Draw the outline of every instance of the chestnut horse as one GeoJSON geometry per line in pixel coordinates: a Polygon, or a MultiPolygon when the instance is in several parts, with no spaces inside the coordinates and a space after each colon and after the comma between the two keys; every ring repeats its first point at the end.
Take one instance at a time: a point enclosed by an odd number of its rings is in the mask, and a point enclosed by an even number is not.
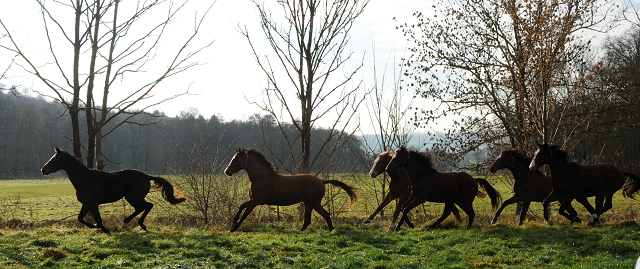
{"type": "MultiPolygon", "coordinates": [[[[538,144],[538,148],[529,167],[532,170],[536,170],[542,165],[547,164],[551,170],[552,176],[551,184],[552,186],[552,194],[557,193],[558,196],[562,197],[559,213],[564,215],[565,211],[575,197],[590,197],[595,196],[595,203],[596,209],[588,221],[588,225],[594,225],[603,213],[612,208],[612,196],[623,186],[628,176],[631,181],[631,185],[635,185],[640,184],[640,178],[633,174],[624,172],[612,165],[608,164],[600,164],[584,166],[568,160],[568,152],[558,145],[551,146],[545,143],[544,145],[538,144]]],[[[543,206],[545,219],[549,222],[549,211],[547,207],[551,199],[544,199],[543,206]]],[[[627,189],[625,193],[629,195],[633,195],[633,190],[627,189]]],[[[576,217],[575,215],[565,215],[566,218],[572,219],[576,217]]]]}
{"type": "MultiPolygon", "coordinates": [[[[403,204],[409,199],[411,192],[411,182],[408,174],[404,168],[402,168],[392,172],[386,171],[390,177],[389,186],[389,190],[382,201],[374,212],[367,218],[362,223],[368,223],[393,200],[397,199],[396,206],[392,218],[392,223],[388,230],[395,230],[395,224],[401,210],[403,204]]],[[[383,173],[393,156],[394,152],[381,152],[374,161],[371,169],[369,175],[374,178],[383,173]]],[[[458,221],[461,221],[458,209],[454,205],[452,212],[458,221]]],[[[412,228],[415,226],[407,218],[407,224],[412,228]]]]}
{"type": "Polygon", "coordinates": [[[334,229],[329,213],[323,208],[321,203],[325,193],[325,184],[331,184],[340,187],[346,191],[351,200],[351,206],[355,203],[357,199],[352,187],[338,180],[322,180],[312,175],[307,174],[289,175],[280,175],[262,153],[254,149],[237,149],[233,158],[223,173],[230,176],[241,170],[246,170],[250,183],[250,200],[240,205],[239,209],[233,220],[231,232],[236,231],[246,218],[257,205],[268,205],[287,206],[302,202],[304,205],[304,220],[303,225],[300,230],[305,230],[310,223],[312,210],[318,212],[325,220],[330,230],[334,229]]]}
{"type": "Polygon", "coordinates": [[[395,152],[394,156],[387,166],[387,170],[392,172],[404,167],[407,171],[411,180],[412,192],[408,202],[403,206],[402,211],[403,215],[395,229],[396,231],[400,230],[402,223],[407,220],[407,215],[412,209],[426,201],[445,203],[445,208],[442,216],[426,229],[434,228],[447,218],[455,204],[459,206],[469,217],[467,229],[470,228],[475,217],[475,213],[473,207],[473,201],[478,193],[478,185],[480,185],[487,193],[491,200],[492,208],[497,207],[501,198],[499,194],[486,180],[479,178],[474,178],[468,174],[463,172],[457,172],[441,173],[434,169],[431,155],[406,149],[402,147],[395,152]]]}
{"type": "Polygon", "coordinates": [[[150,180],[154,181],[156,187],[162,188],[163,198],[172,204],[179,204],[187,199],[181,196],[174,197],[174,188],[166,179],[150,176],[136,170],[125,170],[113,172],[106,172],[89,169],[79,160],[67,152],[55,147],[55,155],[40,169],[44,175],[63,170],[67,173],[68,177],[75,189],[77,198],[82,205],[78,218],[79,222],[90,228],[99,228],[105,233],[110,234],[109,230],[103,225],[98,208],[100,204],[116,202],[124,197],[135,210],[131,215],[124,219],[124,223],[129,223],[136,215],[143,213],[137,222],[143,230],[147,231],[144,221],[147,215],[154,205],[144,200],[150,189],[150,180]],[[87,222],[83,219],[89,211],[96,222],[96,226],[87,222]]]}
{"type": "MultiPolygon", "coordinates": [[[[515,149],[510,149],[502,152],[490,167],[490,172],[495,173],[501,169],[507,169],[512,172],[514,180],[513,187],[514,195],[502,203],[490,223],[495,224],[503,209],[509,205],[518,202],[522,202],[522,208],[520,214],[519,225],[522,225],[528,211],[529,206],[531,202],[542,202],[547,198],[550,202],[559,200],[555,192],[552,197],[548,198],[552,190],[551,185],[552,176],[542,174],[539,170],[531,171],[528,167],[532,159],[522,151],[515,149]]],[[[579,202],[592,214],[596,212],[585,197],[575,198],[579,202]]],[[[567,208],[571,215],[578,215],[570,204],[567,208]]],[[[571,223],[575,221],[582,222],[579,218],[570,219],[571,223]]]]}

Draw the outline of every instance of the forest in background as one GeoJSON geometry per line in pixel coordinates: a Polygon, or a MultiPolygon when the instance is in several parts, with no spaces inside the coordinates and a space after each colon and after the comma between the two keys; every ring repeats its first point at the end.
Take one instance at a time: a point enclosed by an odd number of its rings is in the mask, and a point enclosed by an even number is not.
{"type": "MultiPolygon", "coordinates": [[[[233,120],[227,121],[221,116],[215,115],[205,119],[196,109],[187,109],[175,117],[169,117],[158,111],[151,113],[137,115],[104,139],[104,154],[108,162],[105,171],[114,171],[124,169],[137,169],[150,174],[170,174],[188,159],[197,156],[209,161],[220,173],[234,154],[234,148],[255,148],[261,150],[271,158],[278,158],[283,165],[278,166],[281,173],[295,170],[295,165],[286,160],[289,153],[278,128],[270,116],[255,114],[244,120],[233,120]],[[263,147],[268,140],[269,149],[263,147]]],[[[0,92],[0,173],[0,177],[5,179],[41,177],[40,168],[54,153],[54,146],[70,151],[71,124],[62,105],[24,94],[7,92],[0,92]]],[[[359,167],[362,156],[366,156],[358,139],[351,139],[333,158],[338,165],[330,167],[329,172],[359,171],[364,172],[370,167],[359,167]]],[[[317,127],[313,134],[322,136],[329,131],[317,127]]],[[[296,131],[290,126],[292,135],[296,131]]],[[[128,115],[122,114],[121,121],[128,115]]],[[[113,125],[122,123],[114,120],[113,125]]]]}

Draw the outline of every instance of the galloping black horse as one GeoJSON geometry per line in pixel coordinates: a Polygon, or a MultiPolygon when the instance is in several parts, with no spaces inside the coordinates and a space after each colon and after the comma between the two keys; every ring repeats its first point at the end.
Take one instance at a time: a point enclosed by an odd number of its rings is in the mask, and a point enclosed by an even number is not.
{"type": "Polygon", "coordinates": [[[473,202],[476,196],[479,195],[478,188],[479,184],[486,191],[491,200],[492,207],[497,207],[501,198],[499,193],[484,179],[480,178],[474,178],[470,175],[464,172],[453,172],[443,173],[439,172],[433,168],[433,162],[430,155],[406,149],[405,147],[401,147],[396,153],[385,170],[392,172],[402,167],[406,169],[409,175],[412,186],[412,194],[408,201],[403,206],[402,211],[403,215],[395,229],[396,231],[400,230],[402,223],[407,220],[407,215],[412,209],[426,201],[445,203],[445,208],[442,216],[426,229],[434,228],[450,215],[455,203],[469,216],[467,229],[470,228],[475,217],[475,212],[473,208],[473,202]]]}
{"type": "MultiPolygon", "coordinates": [[[[562,199],[555,193],[550,197],[552,191],[551,184],[552,176],[542,174],[539,170],[532,171],[528,167],[532,160],[525,152],[515,149],[510,149],[502,152],[501,154],[489,168],[492,173],[504,168],[508,169],[512,172],[514,180],[513,189],[514,195],[503,203],[490,223],[495,224],[505,206],[518,202],[522,202],[522,209],[520,213],[519,225],[522,225],[527,213],[531,201],[542,202],[547,198],[550,202],[562,199]]],[[[576,201],[580,202],[591,214],[595,213],[594,209],[589,203],[586,197],[576,197],[576,201]]],[[[577,213],[570,204],[567,206],[568,214],[577,216],[577,213]]],[[[581,222],[580,218],[576,217],[569,220],[572,222],[581,222]]]]}
{"type": "MultiPolygon", "coordinates": [[[[538,148],[530,165],[530,170],[537,170],[542,164],[548,164],[552,174],[552,194],[556,193],[562,198],[559,213],[570,219],[578,217],[574,215],[566,215],[565,211],[573,199],[583,197],[590,197],[595,196],[595,212],[588,221],[588,225],[594,225],[603,213],[612,208],[612,195],[624,185],[627,177],[631,180],[625,189],[625,194],[631,196],[637,190],[630,187],[640,185],[640,178],[636,175],[622,171],[614,166],[609,164],[598,164],[585,166],[569,161],[568,152],[558,145],[549,145],[545,143],[542,145],[538,144],[538,148]]],[[[545,219],[549,222],[549,213],[548,206],[550,198],[547,198],[543,203],[544,215],[545,219]]]]}
{"type": "Polygon", "coordinates": [[[42,167],[41,171],[45,175],[62,170],[66,172],[76,191],[77,200],[83,204],[78,217],[78,221],[91,228],[100,228],[105,233],[110,234],[109,230],[103,225],[98,208],[100,204],[115,202],[124,197],[134,208],[135,212],[126,218],[123,223],[127,223],[139,214],[143,213],[138,221],[140,227],[146,231],[144,220],[151,209],[154,205],[144,200],[150,189],[150,180],[154,181],[157,187],[162,188],[163,197],[172,204],[179,204],[187,199],[181,196],[175,197],[173,187],[168,181],[162,178],[150,176],[136,170],[125,170],[113,172],[105,172],[97,170],[88,169],[83,163],[67,152],[55,147],[55,155],[42,167]],[[90,211],[97,225],[86,222],[83,217],[90,211]]]}

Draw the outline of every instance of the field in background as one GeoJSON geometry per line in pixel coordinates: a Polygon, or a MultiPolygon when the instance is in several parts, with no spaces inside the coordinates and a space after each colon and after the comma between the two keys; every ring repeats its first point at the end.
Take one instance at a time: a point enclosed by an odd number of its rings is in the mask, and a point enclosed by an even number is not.
{"type": "MultiPolygon", "coordinates": [[[[337,188],[329,188],[335,195],[333,218],[337,228],[332,232],[327,231],[325,222],[315,213],[312,224],[307,231],[299,232],[298,206],[282,207],[259,206],[236,233],[228,233],[229,223],[204,224],[187,204],[172,206],[162,200],[159,192],[153,191],[147,198],[156,205],[145,222],[151,232],[141,231],[136,222],[123,226],[122,220],[134,210],[125,202],[121,201],[100,207],[106,226],[114,233],[109,237],[98,230],[89,229],[77,223],[76,216],[81,206],[75,198],[75,191],[68,179],[48,179],[44,180],[0,180],[3,195],[0,199],[0,268],[50,267],[67,268],[71,267],[104,268],[116,267],[193,268],[237,267],[248,268],[305,268],[312,267],[335,268],[441,268],[445,267],[458,268],[476,267],[533,268],[587,267],[592,268],[631,268],[640,254],[640,228],[637,213],[640,209],[640,201],[624,198],[617,192],[614,201],[614,208],[602,217],[603,224],[594,228],[581,224],[571,226],[553,210],[554,226],[549,226],[541,220],[542,211],[539,203],[532,204],[530,210],[531,216],[524,226],[518,228],[513,205],[506,208],[497,225],[489,225],[493,213],[488,198],[476,199],[475,205],[477,216],[472,230],[464,230],[465,223],[459,223],[450,216],[439,229],[423,231],[424,227],[440,216],[443,204],[428,203],[413,212],[416,229],[405,228],[400,232],[388,232],[389,219],[395,204],[389,204],[382,220],[378,215],[372,224],[359,223],[374,210],[379,197],[360,187],[358,203],[349,210],[346,195],[337,188]]],[[[508,185],[496,177],[489,180],[506,199],[512,195],[508,185]]],[[[245,177],[224,178],[245,187],[249,184],[245,177]]],[[[371,179],[363,174],[361,179],[352,179],[348,182],[354,185],[371,179]]],[[[588,215],[578,203],[573,204],[585,221],[588,215]]],[[[242,200],[249,198],[245,189],[242,200]]],[[[466,223],[466,215],[461,214],[466,223]]]]}

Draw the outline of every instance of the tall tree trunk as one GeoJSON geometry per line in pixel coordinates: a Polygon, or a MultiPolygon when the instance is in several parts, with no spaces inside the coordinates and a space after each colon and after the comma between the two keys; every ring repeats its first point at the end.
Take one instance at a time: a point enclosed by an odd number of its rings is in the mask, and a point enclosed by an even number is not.
{"type": "Polygon", "coordinates": [[[75,24],[74,31],[75,29],[73,48],[74,46],[73,75],[73,98],[71,106],[69,108],[69,113],[71,118],[72,128],[72,144],[74,156],[78,159],[82,161],[82,156],[80,136],[79,117],[78,119],[79,109],[79,96],[80,92],[79,71],[79,62],[81,45],[80,36],[80,29],[82,10],[82,5],[83,1],[79,0],[76,0],[75,19],[75,24]]]}

